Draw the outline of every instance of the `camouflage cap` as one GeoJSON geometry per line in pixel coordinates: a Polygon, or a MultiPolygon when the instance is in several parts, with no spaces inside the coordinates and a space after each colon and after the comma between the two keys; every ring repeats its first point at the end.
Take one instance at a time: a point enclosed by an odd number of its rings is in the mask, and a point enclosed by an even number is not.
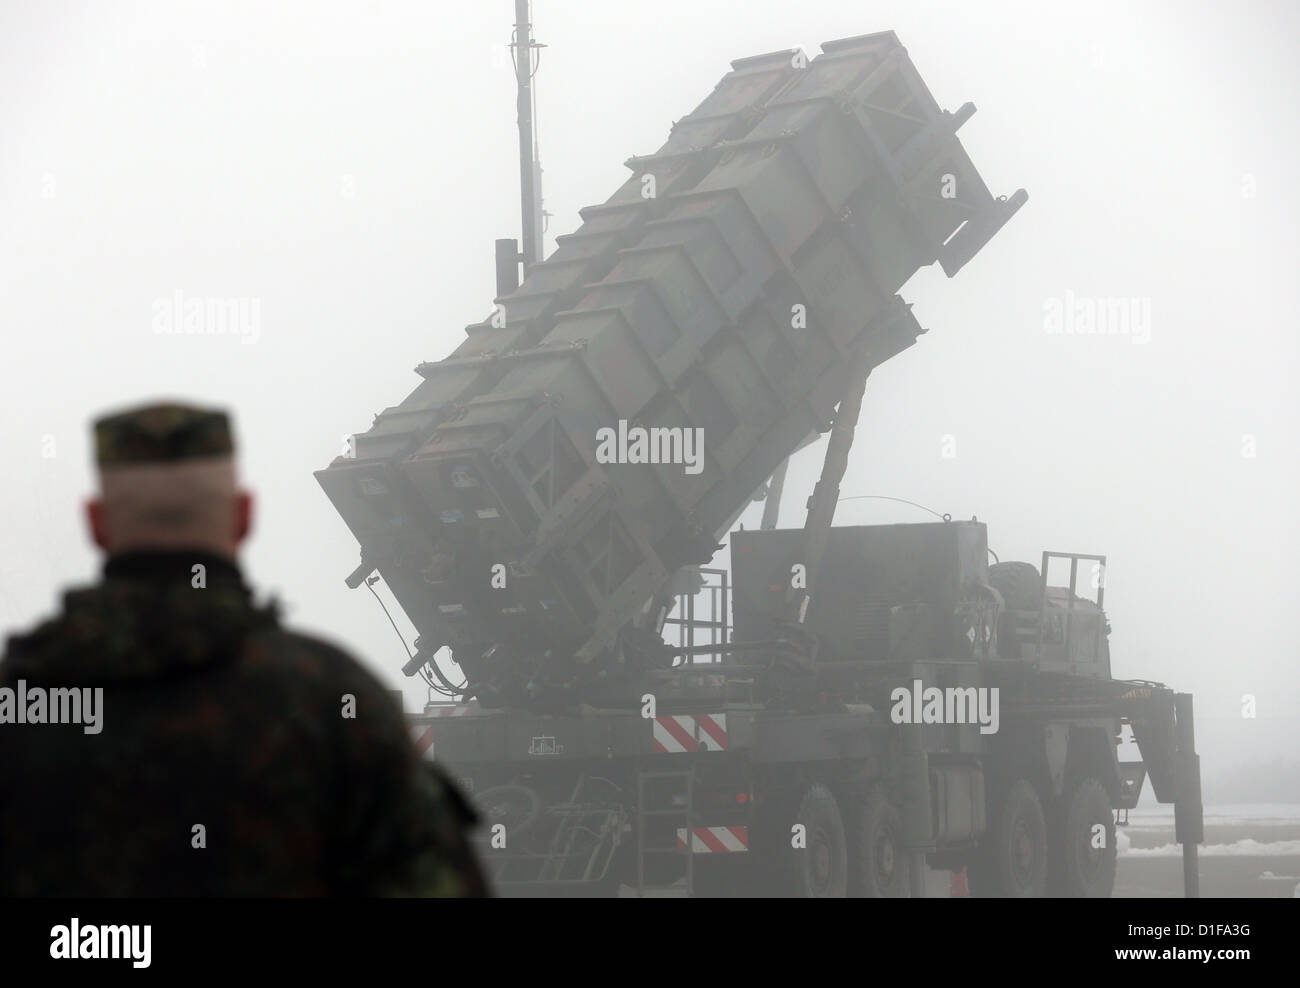
{"type": "Polygon", "coordinates": [[[141,406],[101,417],[94,424],[96,463],[100,468],[233,455],[234,445],[228,416],[224,411],[171,403],[160,403],[141,406]]]}

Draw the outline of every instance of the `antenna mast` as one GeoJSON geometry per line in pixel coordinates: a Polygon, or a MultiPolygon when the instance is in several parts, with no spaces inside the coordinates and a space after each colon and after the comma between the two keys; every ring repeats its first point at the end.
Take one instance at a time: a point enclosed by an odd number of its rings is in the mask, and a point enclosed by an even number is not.
{"type": "Polygon", "coordinates": [[[517,82],[517,105],[519,140],[521,188],[522,238],[520,255],[526,276],[529,270],[542,257],[542,209],[540,185],[540,166],[537,159],[533,112],[533,50],[545,47],[534,42],[531,33],[530,0],[515,0],[515,34],[512,45],[517,82]]]}

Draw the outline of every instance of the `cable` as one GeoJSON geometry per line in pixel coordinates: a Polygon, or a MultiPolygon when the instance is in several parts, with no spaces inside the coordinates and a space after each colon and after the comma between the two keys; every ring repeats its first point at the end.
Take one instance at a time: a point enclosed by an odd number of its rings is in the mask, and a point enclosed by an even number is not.
{"type": "Polygon", "coordinates": [[[951,515],[946,513],[942,514],[915,502],[905,499],[896,497],[877,495],[858,495],[848,497],[840,498],[837,503],[854,500],[863,499],[880,499],[898,502],[910,505],[916,507],[940,518],[946,522],[951,521],[951,515]]]}
{"type": "MultiPolygon", "coordinates": [[[[536,52],[536,58],[535,62],[530,56],[530,80],[535,77],[540,64],[541,44],[537,42],[533,33],[535,26],[534,22],[533,5],[530,0],[528,10],[528,22],[529,32],[531,39],[531,46],[536,52]]],[[[534,120],[536,115],[534,111],[534,120]]]]}
{"type": "Polygon", "coordinates": [[[407,645],[403,636],[383,601],[373,589],[373,583],[377,582],[380,578],[379,576],[374,576],[369,578],[365,581],[365,585],[372,595],[380,605],[403,646],[408,656],[408,660],[413,658],[414,654],[407,645]]]}
{"type": "Polygon", "coordinates": [[[468,689],[468,680],[464,683],[458,686],[452,683],[442,672],[435,663],[432,658],[428,664],[434,674],[442,683],[445,689],[433,685],[433,688],[448,695],[454,696],[462,694],[468,689]]]}
{"type": "MultiPolygon", "coordinates": [[[[915,502],[895,497],[875,495],[859,495],[839,499],[838,502],[861,499],[881,499],[894,501],[907,504],[928,512],[940,518],[946,522],[951,521],[951,515],[946,513],[941,514],[915,502]]],[[[991,549],[986,547],[989,554],[993,556],[995,563],[1001,563],[998,554],[991,549]]]]}
{"type": "MultiPolygon", "coordinates": [[[[419,670],[420,676],[430,688],[443,695],[452,698],[462,695],[468,687],[468,682],[458,687],[450,682],[430,660],[434,672],[444,685],[439,687],[424,665],[419,670]]],[[[414,658],[414,654],[409,647],[386,606],[373,588],[373,584],[379,580],[380,576],[373,576],[365,581],[365,585],[372,595],[380,605],[408,655],[408,659],[414,658]]]]}

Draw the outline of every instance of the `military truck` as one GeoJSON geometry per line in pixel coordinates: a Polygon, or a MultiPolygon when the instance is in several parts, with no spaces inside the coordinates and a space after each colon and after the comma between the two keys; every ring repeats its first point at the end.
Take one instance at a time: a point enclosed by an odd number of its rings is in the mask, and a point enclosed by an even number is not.
{"type": "Polygon", "coordinates": [[[421,383],[316,477],[361,545],[351,587],[383,580],[420,634],[406,668],[442,696],[412,721],[419,744],[458,774],[485,813],[484,858],[502,893],[892,895],[920,894],[925,866],[967,872],[973,893],[987,895],[1109,895],[1116,870],[1115,811],[1133,807],[1148,774],[1158,799],[1175,802],[1193,890],[1200,811],[1189,696],[1111,676],[1101,556],[1045,552],[1040,565],[990,562],[981,521],[830,528],[870,370],[911,346],[923,331],[897,292],[918,268],[937,262],[953,277],[1028,199],[992,196],[955,134],[975,109],[941,110],[892,31],[828,42],[812,60],[796,49],[741,59],[655,153],[629,159],[630,178],[517,282],[513,248],[499,249],[497,306],[447,359],[418,366],[421,383]],[[777,506],[790,454],[829,430],[825,463],[802,530],[777,530],[772,509],[758,531],[731,530],[753,500],[777,506]],[[1127,725],[1144,760],[1120,763],[1117,748],[1127,725]],[[731,569],[709,568],[730,532],[731,569]],[[1049,585],[1051,568],[1069,567],[1065,586],[1049,585]]]}

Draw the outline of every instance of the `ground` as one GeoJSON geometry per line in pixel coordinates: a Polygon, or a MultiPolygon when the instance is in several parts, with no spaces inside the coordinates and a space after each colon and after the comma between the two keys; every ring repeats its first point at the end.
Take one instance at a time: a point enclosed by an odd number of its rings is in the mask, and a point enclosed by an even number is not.
{"type": "MultiPolygon", "coordinates": [[[[1201,896],[1207,898],[1270,897],[1300,897],[1300,804],[1228,805],[1205,809],[1205,842],[1200,849],[1201,896]]],[[[1181,847],[1174,843],[1173,806],[1158,806],[1132,811],[1128,825],[1118,830],[1119,852],[1117,879],[1114,894],[1118,898],[1183,896],[1181,847]]],[[[930,871],[927,876],[927,893],[932,896],[948,896],[951,885],[950,873],[930,871]]]]}

